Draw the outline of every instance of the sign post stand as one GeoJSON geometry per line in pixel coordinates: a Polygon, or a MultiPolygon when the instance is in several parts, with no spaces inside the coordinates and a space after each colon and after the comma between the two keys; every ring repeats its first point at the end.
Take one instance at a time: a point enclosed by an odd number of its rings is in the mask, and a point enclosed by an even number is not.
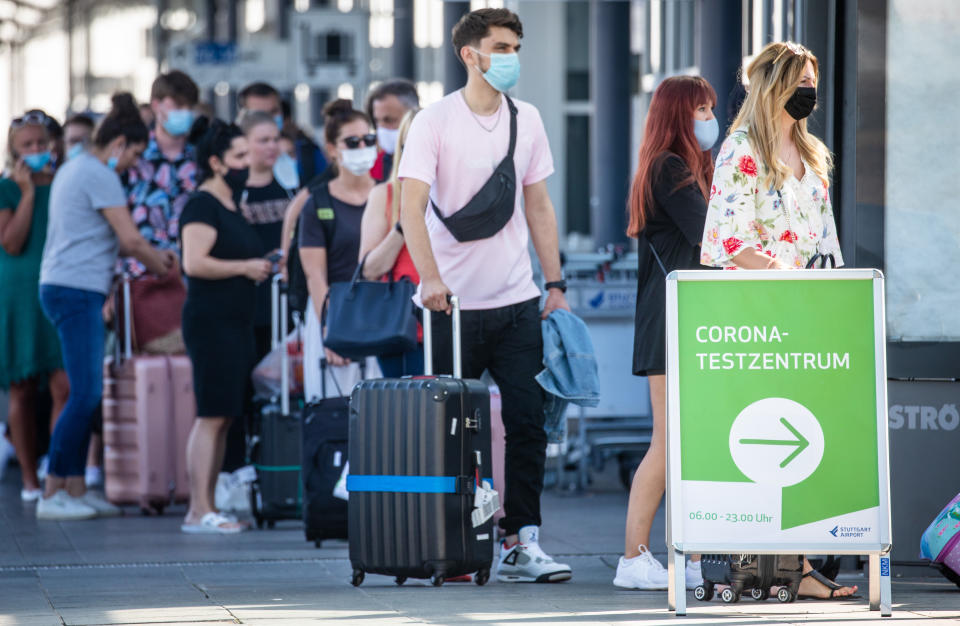
{"type": "Polygon", "coordinates": [[[667,276],[667,484],[668,605],[678,615],[686,615],[685,554],[838,554],[869,555],[869,609],[891,615],[890,543],[891,539],[883,275],[874,269],[835,270],[745,271],[676,271],[667,276]]]}

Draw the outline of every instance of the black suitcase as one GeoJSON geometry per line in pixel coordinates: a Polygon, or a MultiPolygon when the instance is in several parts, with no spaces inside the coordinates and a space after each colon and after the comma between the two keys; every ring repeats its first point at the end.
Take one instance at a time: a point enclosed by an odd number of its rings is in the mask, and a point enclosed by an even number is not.
{"type": "Polygon", "coordinates": [[[435,587],[443,584],[445,579],[475,572],[475,582],[481,586],[489,580],[495,536],[492,521],[493,510],[484,511],[490,516],[475,526],[472,518],[477,488],[482,479],[492,484],[490,398],[487,385],[478,380],[463,380],[460,371],[459,302],[453,297],[454,377],[433,377],[429,315],[424,315],[426,377],[362,381],[353,391],[350,409],[350,471],[347,481],[349,497],[349,551],[353,572],[352,583],[359,586],[367,572],[393,576],[400,585],[408,578],[430,578],[435,587]]]}
{"type": "Polygon", "coordinates": [[[694,590],[694,595],[697,600],[708,601],[713,598],[715,584],[729,585],[722,590],[720,596],[725,603],[739,602],[742,592],[749,590],[752,597],[759,601],[766,600],[769,596],[771,587],[779,587],[776,598],[781,602],[792,602],[796,599],[802,576],[803,557],[799,555],[715,555],[702,555],[701,566],[704,583],[694,590]]]}
{"type": "MultiPolygon", "coordinates": [[[[281,352],[281,390],[279,396],[258,400],[247,431],[246,446],[248,463],[255,468],[257,477],[251,486],[251,511],[258,528],[266,527],[273,528],[277,520],[301,518],[301,419],[303,411],[303,395],[290,396],[289,354],[285,348],[281,352]]],[[[278,274],[272,283],[272,315],[271,330],[272,350],[285,345],[287,334],[287,291],[278,274]]]]}
{"type": "Polygon", "coordinates": [[[302,441],[303,513],[306,539],[320,548],[324,539],[346,539],[348,535],[347,502],[334,496],[334,488],[341,477],[348,459],[349,397],[327,397],[325,359],[321,359],[321,375],[323,399],[307,404],[304,409],[302,441]]]}

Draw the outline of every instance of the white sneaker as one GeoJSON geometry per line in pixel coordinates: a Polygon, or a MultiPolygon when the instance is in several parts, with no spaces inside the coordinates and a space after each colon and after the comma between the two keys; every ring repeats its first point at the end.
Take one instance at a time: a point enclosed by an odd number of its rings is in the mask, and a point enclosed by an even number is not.
{"type": "Polygon", "coordinates": [[[83,499],[70,496],[65,490],[60,490],[48,498],[42,498],[38,501],[36,515],[38,520],[49,520],[64,521],[90,519],[97,516],[97,510],[85,503],[83,499]]]}
{"type": "Polygon", "coordinates": [[[700,561],[688,561],[685,568],[685,572],[686,590],[692,590],[703,583],[701,565],[700,561]]]}
{"type": "Polygon", "coordinates": [[[47,455],[42,455],[38,461],[37,468],[37,477],[40,482],[43,482],[46,478],[48,474],[49,466],[49,460],[47,455]]]}
{"type": "Polygon", "coordinates": [[[668,586],[668,573],[666,569],[642,543],[639,547],[641,553],[636,557],[628,559],[621,557],[619,561],[616,575],[613,581],[615,586],[628,589],[653,590],[666,590],[668,586]]]}
{"type": "Polygon", "coordinates": [[[96,492],[88,490],[81,499],[87,505],[95,510],[97,517],[110,517],[122,515],[122,509],[109,502],[100,494],[96,492]]]}
{"type": "Polygon", "coordinates": [[[104,486],[104,476],[102,468],[95,466],[87,466],[85,469],[85,484],[87,488],[104,486]]]}
{"type": "Polygon", "coordinates": [[[35,502],[43,496],[43,490],[38,488],[36,489],[23,488],[21,491],[21,498],[22,502],[28,503],[35,502]]]}
{"type": "Polygon", "coordinates": [[[501,542],[501,555],[497,572],[497,580],[501,582],[559,582],[569,580],[572,576],[571,568],[565,564],[557,563],[540,548],[538,541],[538,528],[534,526],[527,526],[520,529],[518,543],[506,550],[501,542]]]}

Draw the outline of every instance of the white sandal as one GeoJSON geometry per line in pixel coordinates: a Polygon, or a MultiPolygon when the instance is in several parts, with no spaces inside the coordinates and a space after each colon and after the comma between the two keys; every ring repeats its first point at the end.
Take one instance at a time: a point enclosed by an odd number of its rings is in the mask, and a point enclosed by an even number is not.
{"type": "Polygon", "coordinates": [[[195,524],[181,524],[181,531],[190,534],[236,534],[244,531],[245,527],[241,526],[237,526],[235,522],[217,512],[211,512],[204,515],[199,523],[195,524]]]}

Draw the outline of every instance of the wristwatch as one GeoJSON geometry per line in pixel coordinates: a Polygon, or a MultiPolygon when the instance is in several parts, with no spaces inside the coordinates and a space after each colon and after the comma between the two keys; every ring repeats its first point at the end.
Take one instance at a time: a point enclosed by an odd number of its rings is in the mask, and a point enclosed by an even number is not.
{"type": "Polygon", "coordinates": [[[567,290],[567,284],[565,278],[558,281],[547,282],[544,286],[546,290],[553,289],[560,289],[564,294],[567,290]]]}

